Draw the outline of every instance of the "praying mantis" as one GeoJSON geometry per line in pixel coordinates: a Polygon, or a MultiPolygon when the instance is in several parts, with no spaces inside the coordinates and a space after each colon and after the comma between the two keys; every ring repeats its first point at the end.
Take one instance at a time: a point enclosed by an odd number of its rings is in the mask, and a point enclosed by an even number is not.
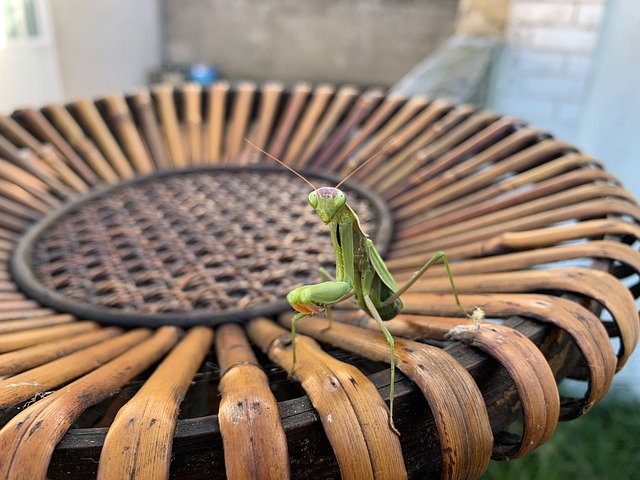
{"type": "Polygon", "coordinates": [[[376,155],[371,157],[354,170],[334,187],[317,187],[297,171],[253,144],[247,140],[250,145],[277,162],[306,182],[312,189],[307,200],[319,217],[329,227],[336,260],[336,274],[334,279],[323,267],[319,270],[322,283],[301,286],[288,293],[287,300],[296,312],[291,322],[292,371],[295,371],[296,359],[296,323],[301,319],[330,309],[333,305],[353,297],[361,309],[378,323],[390,347],[390,368],[391,372],[390,385],[389,426],[393,432],[399,435],[393,421],[393,407],[395,391],[395,340],[383,322],[395,318],[405,308],[400,296],[408,289],[437,261],[443,261],[456,304],[466,317],[477,323],[477,315],[471,316],[465,312],[460,302],[446,254],[440,250],[435,254],[399,288],[369,236],[363,230],[357,215],[347,203],[347,196],[338,188],[376,155]]]}

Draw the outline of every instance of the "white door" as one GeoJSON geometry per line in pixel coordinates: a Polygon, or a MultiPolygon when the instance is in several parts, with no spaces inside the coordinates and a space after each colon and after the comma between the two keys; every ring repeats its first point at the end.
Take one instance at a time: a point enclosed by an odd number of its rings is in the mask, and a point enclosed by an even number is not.
{"type": "Polygon", "coordinates": [[[39,106],[47,102],[58,101],[62,98],[61,83],[48,0],[0,0],[0,113],[6,114],[19,107],[26,106],[39,106]]]}

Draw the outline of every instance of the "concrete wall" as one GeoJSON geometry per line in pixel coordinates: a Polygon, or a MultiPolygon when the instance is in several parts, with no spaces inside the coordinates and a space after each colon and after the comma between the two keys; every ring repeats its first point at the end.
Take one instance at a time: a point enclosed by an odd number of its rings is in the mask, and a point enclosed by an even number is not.
{"type": "Polygon", "coordinates": [[[388,86],[392,84],[437,47],[453,32],[458,0],[282,0],[270,2],[259,0],[164,0],[167,44],[166,58],[170,63],[183,64],[198,62],[217,64],[224,75],[233,79],[237,78],[326,81],[388,86]]]}
{"type": "Polygon", "coordinates": [[[66,98],[101,95],[109,91],[128,90],[134,87],[146,84],[149,71],[159,67],[161,47],[160,38],[160,19],[159,2],[155,0],[56,0],[51,2],[51,7],[62,80],[63,93],[66,98]]]}

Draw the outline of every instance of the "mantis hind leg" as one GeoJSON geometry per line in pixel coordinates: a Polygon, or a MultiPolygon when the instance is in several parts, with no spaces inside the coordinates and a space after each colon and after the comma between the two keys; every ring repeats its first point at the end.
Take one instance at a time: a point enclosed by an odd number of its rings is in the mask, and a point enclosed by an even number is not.
{"type": "MultiPolygon", "coordinates": [[[[322,281],[335,281],[335,277],[334,277],[323,267],[318,267],[319,274],[322,281]]],[[[332,327],[333,319],[332,310],[331,306],[327,306],[325,310],[327,321],[328,319],[328,325],[322,330],[324,331],[328,330],[332,327]]]]}
{"type": "Polygon", "coordinates": [[[464,315],[469,318],[469,316],[463,308],[459,299],[457,291],[446,254],[442,251],[439,251],[416,272],[412,276],[407,282],[394,292],[394,294],[385,300],[382,305],[387,306],[391,304],[396,300],[414,284],[431,266],[439,260],[443,262],[455,300],[456,304],[464,315]]]}
{"type": "Polygon", "coordinates": [[[395,391],[395,343],[393,338],[380,316],[372,300],[368,294],[364,294],[363,297],[365,303],[372,317],[374,318],[381,328],[390,347],[390,366],[391,372],[390,387],[389,426],[392,431],[397,435],[401,435],[396,428],[393,421],[393,410],[395,391]]]}

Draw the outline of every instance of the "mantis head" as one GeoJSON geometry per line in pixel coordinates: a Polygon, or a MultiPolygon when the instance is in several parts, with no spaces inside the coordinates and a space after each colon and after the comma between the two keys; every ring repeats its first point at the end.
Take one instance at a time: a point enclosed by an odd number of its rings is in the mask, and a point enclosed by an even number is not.
{"type": "Polygon", "coordinates": [[[322,187],[316,189],[309,194],[308,199],[310,204],[324,223],[328,224],[342,208],[346,203],[346,196],[342,191],[335,187],[322,187]]]}

